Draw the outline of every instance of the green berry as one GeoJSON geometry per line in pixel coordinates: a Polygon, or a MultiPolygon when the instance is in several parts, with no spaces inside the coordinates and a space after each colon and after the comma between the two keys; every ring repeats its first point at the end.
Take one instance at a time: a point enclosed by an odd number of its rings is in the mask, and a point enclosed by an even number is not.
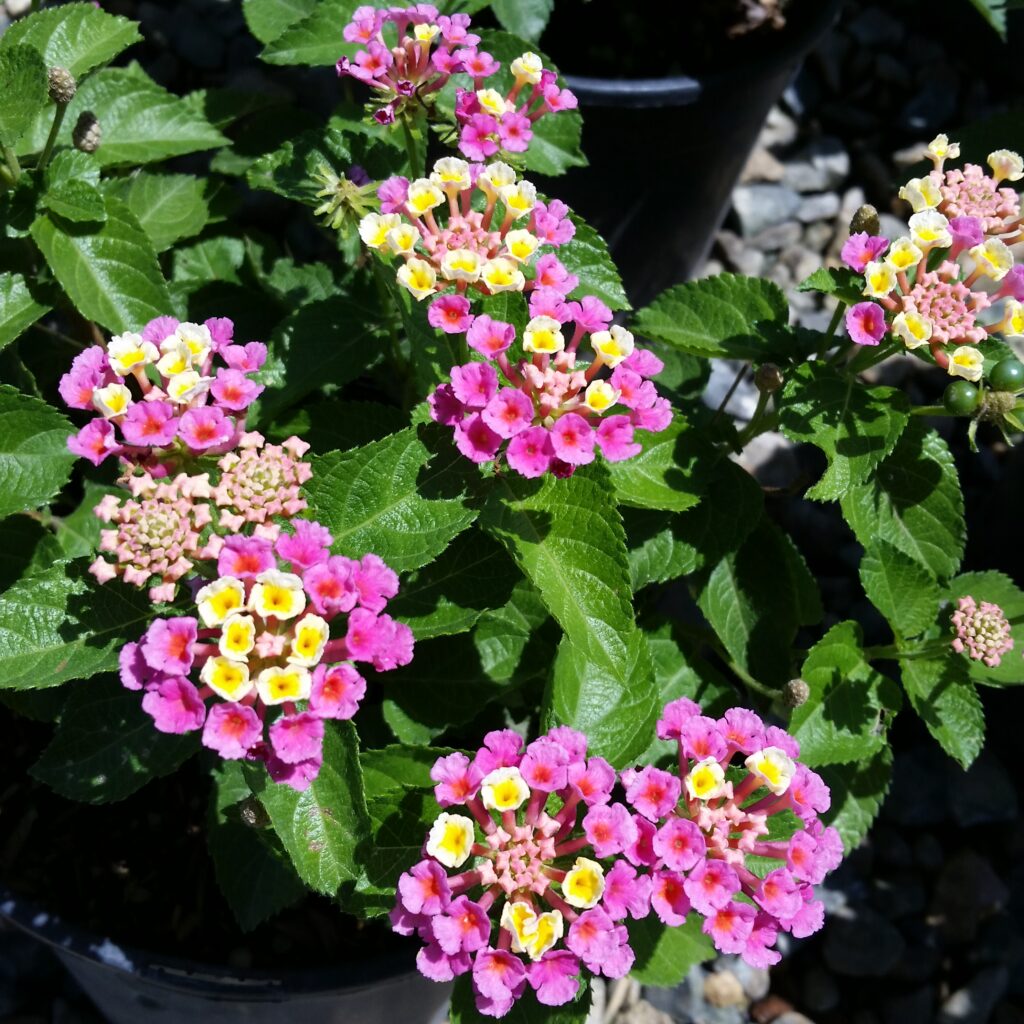
{"type": "Polygon", "coordinates": [[[1016,391],[1024,389],[1024,364],[1013,358],[1007,358],[996,364],[989,375],[989,383],[994,390],[1001,391],[1016,391]]]}
{"type": "Polygon", "coordinates": [[[974,413],[978,407],[980,399],[979,391],[974,385],[965,380],[959,380],[951,383],[947,388],[943,397],[943,404],[947,411],[956,416],[968,416],[974,413]]]}

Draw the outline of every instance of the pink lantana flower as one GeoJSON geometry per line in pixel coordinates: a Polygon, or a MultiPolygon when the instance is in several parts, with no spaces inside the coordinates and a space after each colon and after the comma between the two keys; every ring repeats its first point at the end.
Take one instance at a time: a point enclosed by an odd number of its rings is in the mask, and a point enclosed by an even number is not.
{"type": "Polygon", "coordinates": [[[882,307],[874,302],[862,302],[853,306],[847,311],[845,320],[847,331],[852,341],[858,345],[877,346],[886,332],[885,316],[882,307]]]}

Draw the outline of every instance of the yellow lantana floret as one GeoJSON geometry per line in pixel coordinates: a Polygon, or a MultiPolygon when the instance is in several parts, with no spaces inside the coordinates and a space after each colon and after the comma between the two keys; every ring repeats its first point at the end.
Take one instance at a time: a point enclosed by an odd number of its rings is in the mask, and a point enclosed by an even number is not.
{"type": "Polygon", "coordinates": [[[561,329],[561,323],[553,317],[543,315],[532,318],[525,327],[523,337],[523,347],[524,351],[542,354],[554,354],[563,350],[565,346],[565,339],[561,329]]]}
{"type": "Polygon", "coordinates": [[[194,370],[187,370],[172,377],[167,383],[166,390],[169,400],[177,404],[187,404],[204,392],[209,388],[212,378],[202,376],[194,370]]]}
{"type": "Polygon", "coordinates": [[[1003,329],[1006,335],[1013,337],[1024,337],[1024,303],[1009,298],[1006,303],[1003,329]]]}
{"type": "Polygon", "coordinates": [[[420,237],[419,233],[413,225],[403,222],[397,226],[392,228],[387,232],[385,248],[394,254],[409,255],[414,252],[416,244],[420,237]]]}
{"type": "Polygon", "coordinates": [[[424,43],[429,43],[436,37],[440,30],[438,25],[431,23],[422,23],[414,26],[413,31],[414,38],[419,42],[424,43]]]}
{"type": "Polygon", "coordinates": [[[422,215],[442,204],[445,198],[443,193],[429,178],[421,178],[409,183],[407,205],[411,211],[417,215],[422,215]]]}
{"type": "Polygon", "coordinates": [[[520,262],[524,262],[530,258],[539,246],[539,239],[530,232],[524,229],[518,229],[507,233],[504,240],[506,249],[512,258],[520,262]]]}
{"type": "Polygon", "coordinates": [[[595,861],[580,856],[566,875],[562,883],[562,894],[566,902],[575,907],[585,909],[593,908],[600,900],[604,893],[605,883],[603,868],[595,861]]]}
{"type": "Polygon", "coordinates": [[[913,349],[927,344],[932,334],[932,322],[913,310],[898,313],[891,324],[891,332],[902,340],[908,349],[913,349]]]}
{"type": "Polygon", "coordinates": [[[774,795],[782,795],[788,789],[796,769],[795,762],[779,747],[769,746],[746,757],[744,764],[774,795]]]}
{"type": "Polygon", "coordinates": [[[175,329],[174,334],[187,348],[195,365],[199,365],[203,362],[213,346],[212,338],[209,328],[202,324],[191,322],[181,322],[175,329]]]}
{"type": "Polygon", "coordinates": [[[518,83],[535,85],[539,83],[544,69],[542,59],[535,53],[528,51],[510,63],[510,70],[518,83]]]}
{"type": "Polygon", "coordinates": [[[942,195],[936,183],[929,177],[911,179],[899,190],[899,197],[908,202],[916,213],[936,208],[942,202],[942,195]]]}
{"type": "Polygon", "coordinates": [[[600,357],[603,364],[613,369],[626,359],[633,354],[635,346],[633,333],[618,325],[613,325],[610,329],[595,332],[590,335],[590,343],[592,348],[600,357]]]}
{"type": "Polygon", "coordinates": [[[588,386],[584,395],[584,403],[588,409],[601,415],[617,402],[621,392],[613,387],[607,380],[595,380],[588,386]]]}
{"type": "Polygon", "coordinates": [[[972,382],[976,382],[982,378],[984,366],[984,358],[978,349],[972,346],[958,346],[950,355],[948,369],[949,375],[961,377],[972,382]]]}
{"type": "Polygon", "coordinates": [[[693,768],[684,778],[684,785],[690,798],[705,801],[719,797],[725,790],[726,786],[724,770],[719,762],[712,756],[696,763],[693,768]]]}
{"type": "Polygon", "coordinates": [[[305,607],[306,601],[301,578],[294,574],[270,569],[258,575],[250,595],[250,604],[254,611],[264,618],[275,618],[281,620],[291,619],[301,614],[305,607]]]}
{"type": "Polygon", "coordinates": [[[279,667],[275,666],[261,670],[256,681],[256,688],[262,702],[267,705],[275,705],[307,699],[310,695],[312,678],[308,669],[298,666],[279,667]]]}
{"type": "Polygon", "coordinates": [[[291,644],[291,653],[287,660],[293,664],[312,667],[319,663],[329,637],[329,627],[327,622],[319,616],[312,614],[307,614],[297,621],[294,630],[294,637],[291,644]]]}
{"type": "Polygon", "coordinates": [[[530,796],[530,790],[518,768],[510,766],[496,769],[485,776],[481,783],[480,795],[483,803],[486,808],[501,812],[517,810],[530,796]]]}
{"type": "Polygon", "coordinates": [[[879,261],[868,262],[864,272],[865,286],[863,290],[863,295],[875,298],[881,298],[890,294],[896,287],[896,273],[888,263],[879,261]]]}
{"type": "Polygon", "coordinates": [[[530,214],[536,204],[537,198],[536,188],[531,182],[523,180],[515,184],[503,187],[501,191],[501,197],[508,211],[517,219],[530,214]]]}
{"type": "Polygon", "coordinates": [[[1013,266],[1014,262],[1013,253],[1005,243],[996,238],[988,238],[983,244],[970,248],[969,255],[974,259],[978,272],[996,281],[1002,280],[1013,266]]]}
{"type": "Polygon", "coordinates": [[[135,369],[156,361],[158,357],[156,346],[145,340],[137,333],[127,332],[121,335],[113,336],[107,346],[108,361],[114,373],[120,376],[127,376],[135,369]]]}
{"type": "Polygon", "coordinates": [[[221,656],[207,658],[200,672],[200,680],[219,696],[228,701],[237,702],[249,694],[253,687],[247,663],[234,661],[221,656]]]}
{"type": "Polygon", "coordinates": [[[925,251],[938,247],[949,247],[952,243],[952,237],[948,227],[948,219],[936,210],[927,210],[915,214],[909,219],[910,236],[912,241],[920,248],[925,251]]]}
{"type": "Polygon", "coordinates": [[[508,291],[522,291],[525,285],[525,277],[515,262],[507,258],[500,257],[487,261],[481,268],[481,279],[486,285],[490,292],[497,293],[508,291]]]}
{"type": "Polygon", "coordinates": [[[433,294],[437,278],[433,265],[422,259],[413,256],[397,272],[398,283],[407,289],[417,301],[421,301],[428,296],[433,294]]]}
{"type": "Polygon", "coordinates": [[[470,857],[475,837],[474,822],[466,816],[444,812],[439,815],[430,830],[426,845],[426,852],[444,866],[451,869],[461,867],[470,857]]]}
{"type": "Polygon", "coordinates": [[[459,280],[474,283],[480,279],[482,268],[482,261],[480,255],[475,251],[467,248],[448,250],[444,255],[441,262],[441,274],[447,280],[459,280]]]}
{"type": "Polygon", "coordinates": [[[560,912],[556,910],[537,915],[535,909],[524,899],[505,903],[503,908],[500,924],[512,937],[511,948],[515,953],[527,953],[531,960],[537,961],[560,940],[564,932],[564,921],[560,912]]]}
{"type": "Polygon", "coordinates": [[[360,237],[364,244],[370,248],[378,250],[384,249],[387,244],[389,232],[403,223],[402,218],[397,214],[381,214],[372,212],[365,215],[360,221],[358,229],[360,237]]]}
{"type": "Polygon", "coordinates": [[[193,368],[192,354],[188,346],[176,336],[172,336],[161,343],[161,350],[162,354],[156,365],[157,370],[165,377],[172,378],[193,368]]]}
{"type": "Polygon", "coordinates": [[[940,133],[930,142],[927,148],[927,153],[941,170],[943,162],[947,159],[957,159],[960,155],[960,148],[959,143],[950,141],[947,135],[940,133]]]}
{"type": "Polygon", "coordinates": [[[923,257],[922,251],[909,237],[900,237],[893,242],[885,256],[885,262],[897,272],[904,272],[917,265],[923,257]]]}
{"type": "Polygon", "coordinates": [[[228,616],[222,626],[221,636],[218,641],[218,646],[222,655],[231,660],[245,662],[255,646],[255,621],[251,615],[236,612],[228,616]]]}
{"type": "Polygon", "coordinates": [[[1024,160],[1017,152],[1003,149],[990,153],[987,160],[996,181],[1008,180],[1012,182],[1020,180],[1024,175],[1024,160]]]}
{"type": "Polygon", "coordinates": [[[514,169],[506,163],[501,161],[496,161],[486,166],[477,179],[477,186],[489,197],[494,197],[501,194],[502,190],[507,187],[513,186],[516,181],[516,175],[514,169]]]}
{"type": "Polygon", "coordinates": [[[108,419],[114,418],[125,413],[132,402],[131,391],[124,385],[117,383],[113,383],[102,387],[94,388],[92,395],[92,402],[95,409],[103,416],[108,419]]]}
{"type": "Polygon", "coordinates": [[[436,185],[446,191],[452,190],[461,191],[471,187],[470,167],[467,161],[456,157],[445,157],[436,161],[429,179],[436,185]]]}
{"type": "Polygon", "coordinates": [[[205,626],[214,627],[222,625],[230,614],[240,611],[245,604],[244,586],[241,580],[233,577],[222,577],[204,586],[196,593],[196,601],[199,614],[205,626]]]}
{"type": "Polygon", "coordinates": [[[482,110],[486,113],[498,118],[505,114],[509,108],[502,94],[495,89],[491,88],[476,91],[476,97],[482,110]]]}

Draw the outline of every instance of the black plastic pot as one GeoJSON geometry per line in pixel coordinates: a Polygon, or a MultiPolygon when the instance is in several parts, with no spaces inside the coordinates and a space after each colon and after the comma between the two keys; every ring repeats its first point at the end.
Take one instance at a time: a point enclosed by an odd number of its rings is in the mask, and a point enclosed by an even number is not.
{"type": "Polygon", "coordinates": [[[412,955],[394,955],[326,970],[293,972],[275,976],[261,972],[244,972],[151,955],[76,928],[0,887],[0,916],[50,948],[111,1024],[198,1024],[280,1024],[281,1020],[313,1024],[428,1024],[451,995],[449,986],[432,983],[416,972],[412,955]]]}
{"type": "Polygon", "coordinates": [[[657,79],[614,80],[565,75],[569,86],[578,97],[584,120],[584,149],[591,163],[545,185],[550,194],[564,199],[607,239],[633,304],[642,304],[667,286],[689,278],[705,261],[715,234],[728,211],[730,195],[772,105],[793,78],[804,57],[830,29],[842,0],[822,0],[804,6],[760,57],[700,79],[680,76],[657,79]]]}

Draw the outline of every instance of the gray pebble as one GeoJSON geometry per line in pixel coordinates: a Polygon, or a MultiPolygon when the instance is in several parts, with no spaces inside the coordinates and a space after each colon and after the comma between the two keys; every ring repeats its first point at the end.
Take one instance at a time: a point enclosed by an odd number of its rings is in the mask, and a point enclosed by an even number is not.
{"type": "Polygon", "coordinates": [[[1007,968],[1001,966],[983,969],[963,988],[956,991],[943,1002],[937,1019],[940,1024],[986,1024],[996,1005],[1002,997],[1008,985],[1009,975],[1007,968]]]}
{"type": "Polygon", "coordinates": [[[796,122],[776,105],[770,111],[759,137],[759,144],[766,147],[777,146],[781,147],[789,145],[797,139],[798,129],[796,122]]]}
{"type": "Polygon", "coordinates": [[[814,1022],[803,1014],[795,1011],[789,1011],[773,1019],[772,1024],[814,1024],[814,1022]]]}
{"type": "Polygon", "coordinates": [[[792,219],[801,205],[800,195],[788,187],[778,184],[750,184],[738,186],[732,194],[733,207],[739,220],[742,234],[746,237],[752,236],[765,229],[792,219]]]}
{"type": "Polygon", "coordinates": [[[776,251],[798,243],[802,237],[801,226],[798,221],[792,220],[768,228],[758,233],[749,239],[749,243],[759,249],[766,252],[776,251]]]}
{"type": "Polygon", "coordinates": [[[840,208],[840,196],[833,192],[824,192],[806,196],[800,204],[797,213],[798,219],[805,223],[832,219],[838,215],[840,208]]]}
{"type": "Polygon", "coordinates": [[[763,252],[731,231],[723,230],[716,237],[717,242],[728,262],[737,272],[746,276],[755,277],[759,276],[764,268],[766,258],[763,252]]]}

